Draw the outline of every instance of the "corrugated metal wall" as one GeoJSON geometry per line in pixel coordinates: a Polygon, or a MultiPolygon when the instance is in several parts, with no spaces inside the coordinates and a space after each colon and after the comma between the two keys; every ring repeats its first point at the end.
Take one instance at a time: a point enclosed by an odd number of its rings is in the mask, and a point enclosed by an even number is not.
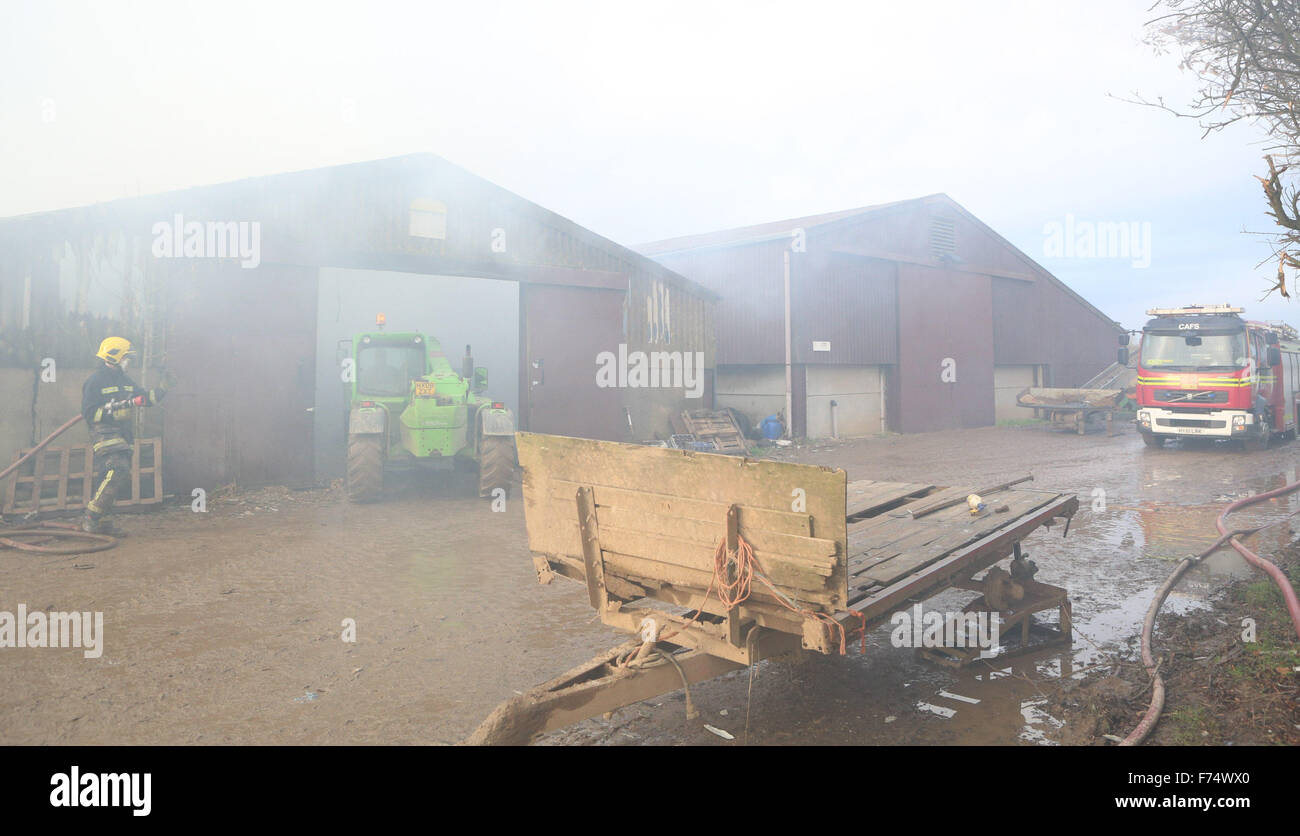
{"type": "Polygon", "coordinates": [[[891,262],[839,254],[817,245],[814,238],[807,253],[793,253],[791,258],[792,318],[792,354],[794,363],[857,365],[892,364],[896,362],[898,341],[897,266],[891,262]],[[813,341],[830,342],[830,351],[814,351],[813,341]]]}
{"type": "Polygon", "coordinates": [[[656,256],[657,261],[726,298],[726,305],[717,305],[714,315],[714,327],[717,337],[717,360],[718,365],[784,363],[784,312],[783,255],[789,243],[788,237],[741,246],[698,250],[656,256]]]}
{"type": "Polygon", "coordinates": [[[700,387],[690,393],[675,389],[624,389],[624,403],[630,414],[632,426],[625,437],[629,440],[643,440],[656,437],[665,438],[671,433],[670,415],[685,410],[712,408],[713,397],[713,371],[716,361],[716,346],[713,334],[713,301],[665,282],[660,278],[639,271],[632,274],[626,299],[626,333],[629,351],[691,353],[693,368],[697,368],[700,387]],[[688,397],[697,390],[700,397],[688,397]],[[698,368],[701,357],[704,368],[698,368]]]}
{"type": "Polygon", "coordinates": [[[1051,380],[1049,386],[1078,387],[1114,361],[1118,332],[1113,325],[1089,313],[1063,289],[1045,280],[1029,283],[994,277],[993,284],[995,358],[998,365],[1048,365],[1051,380]]]}

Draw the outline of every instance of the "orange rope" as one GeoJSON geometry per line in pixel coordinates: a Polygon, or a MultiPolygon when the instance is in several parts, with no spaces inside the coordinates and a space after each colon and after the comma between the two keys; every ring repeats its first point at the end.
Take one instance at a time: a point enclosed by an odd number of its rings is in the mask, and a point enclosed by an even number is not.
{"type": "MultiPolygon", "coordinates": [[[[688,628],[698,620],[711,594],[716,586],[719,603],[727,609],[732,609],[748,599],[752,591],[752,582],[755,577],[766,586],[784,607],[807,618],[814,618],[828,625],[839,634],[840,655],[847,655],[847,633],[843,625],[827,614],[804,609],[791,604],[781,592],[761,574],[761,567],[754,556],[752,546],[741,536],[737,534],[737,547],[734,559],[736,564],[734,580],[726,580],[731,561],[724,536],[715,550],[713,577],[702,601],[692,618],[678,629],[663,635],[660,639],[668,639],[688,628]]],[[[865,652],[865,616],[855,611],[850,613],[863,619],[862,651],[865,652]]]]}
{"type": "Polygon", "coordinates": [[[866,639],[867,635],[866,624],[866,617],[864,613],[856,610],[849,610],[850,615],[860,618],[862,623],[860,627],[861,640],[860,645],[860,655],[865,655],[866,649],[866,639]]]}
{"type": "Polygon", "coordinates": [[[728,573],[728,565],[732,562],[728,557],[725,538],[719,542],[714,558],[714,576],[718,586],[718,597],[721,604],[730,609],[744,602],[750,595],[756,564],[752,548],[743,537],[737,535],[737,541],[735,581],[724,580],[728,573]]]}

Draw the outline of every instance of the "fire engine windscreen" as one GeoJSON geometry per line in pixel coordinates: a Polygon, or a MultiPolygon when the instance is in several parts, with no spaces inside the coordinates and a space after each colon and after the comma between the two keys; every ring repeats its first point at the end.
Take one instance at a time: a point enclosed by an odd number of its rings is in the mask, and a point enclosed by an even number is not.
{"type": "Polygon", "coordinates": [[[1229,368],[1238,369],[1247,366],[1247,343],[1244,331],[1231,334],[1145,334],[1142,345],[1142,363],[1144,367],[1173,370],[1192,370],[1206,368],[1229,368]]]}
{"type": "Polygon", "coordinates": [[[412,346],[372,346],[361,349],[358,356],[357,379],[357,389],[360,394],[383,397],[405,396],[409,389],[410,381],[425,374],[425,346],[421,344],[412,346]]]}

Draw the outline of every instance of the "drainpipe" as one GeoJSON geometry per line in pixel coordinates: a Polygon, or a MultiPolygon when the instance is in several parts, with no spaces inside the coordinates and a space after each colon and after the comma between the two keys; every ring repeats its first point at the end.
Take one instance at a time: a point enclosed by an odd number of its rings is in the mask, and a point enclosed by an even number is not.
{"type": "Polygon", "coordinates": [[[830,417],[831,435],[833,439],[838,439],[837,422],[837,410],[838,404],[836,400],[832,399],[830,403],[830,417]]]}
{"type": "Polygon", "coordinates": [[[785,366],[785,434],[787,439],[792,438],[792,431],[793,415],[792,411],[791,320],[790,267],[790,251],[788,247],[784,250],[784,332],[785,366]]]}
{"type": "Polygon", "coordinates": [[[887,378],[882,366],[878,367],[878,381],[880,392],[879,402],[880,408],[879,412],[880,416],[880,430],[881,434],[887,433],[886,394],[887,378]]]}

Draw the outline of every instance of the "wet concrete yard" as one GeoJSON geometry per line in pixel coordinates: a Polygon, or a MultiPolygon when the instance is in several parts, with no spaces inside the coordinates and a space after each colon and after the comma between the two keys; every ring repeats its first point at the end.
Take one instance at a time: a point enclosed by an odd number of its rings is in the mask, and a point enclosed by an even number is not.
{"type": "MultiPolygon", "coordinates": [[[[196,515],[185,506],[123,519],[132,536],[112,551],[61,559],[0,551],[0,607],[104,612],[104,655],[87,660],[78,649],[0,648],[0,743],[450,743],[462,739],[501,701],[582,662],[624,638],[595,620],[581,585],[563,580],[539,587],[527,549],[520,501],[495,514],[487,501],[465,498],[465,487],[417,480],[376,506],[349,506],[339,492],[272,489],[209,499],[209,512],[196,515]],[[345,619],[355,619],[356,643],[342,642],[345,619]]],[[[1040,488],[1078,494],[1081,508],[1064,539],[1059,528],[1038,531],[1023,543],[1043,581],[1069,589],[1077,630],[1072,647],[957,671],[935,666],[890,645],[888,625],[872,632],[866,653],[799,664],[769,663],[698,685],[691,690],[703,717],[687,722],[680,691],[550,735],[543,743],[686,743],[732,745],[702,728],[706,722],[751,743],[1051,743],[1060,736],[1060,721],[1045,710],[1044,685],[1120,654],[1131,655],[1150,596],[1180,558],[1216,540],[1215,518],[1225,503],[1300,478],[1300,443],[1280,443],[1259,454],[1207,443],[1149,451],[1129,427],[1112,439],[1026,425],[807,445],[777,453],[781,459],[843,467],[851,479],[985,485],[1031,472],[1040,488]]],[[[1224,579],[1249,571],[1235,553],[1223,552],[1192,572],[1166,604],[1166,612],[1196,608],[1224,579]]],[[[1233,516],[1234,526],[1279,522],[1253,541],[1262,555],[1291,538],[1288,516],[1300,507],[1294,496],[1233,516]]],[[[958,610],[973,594],[949,590],[926,606],[958,610]]]]}

